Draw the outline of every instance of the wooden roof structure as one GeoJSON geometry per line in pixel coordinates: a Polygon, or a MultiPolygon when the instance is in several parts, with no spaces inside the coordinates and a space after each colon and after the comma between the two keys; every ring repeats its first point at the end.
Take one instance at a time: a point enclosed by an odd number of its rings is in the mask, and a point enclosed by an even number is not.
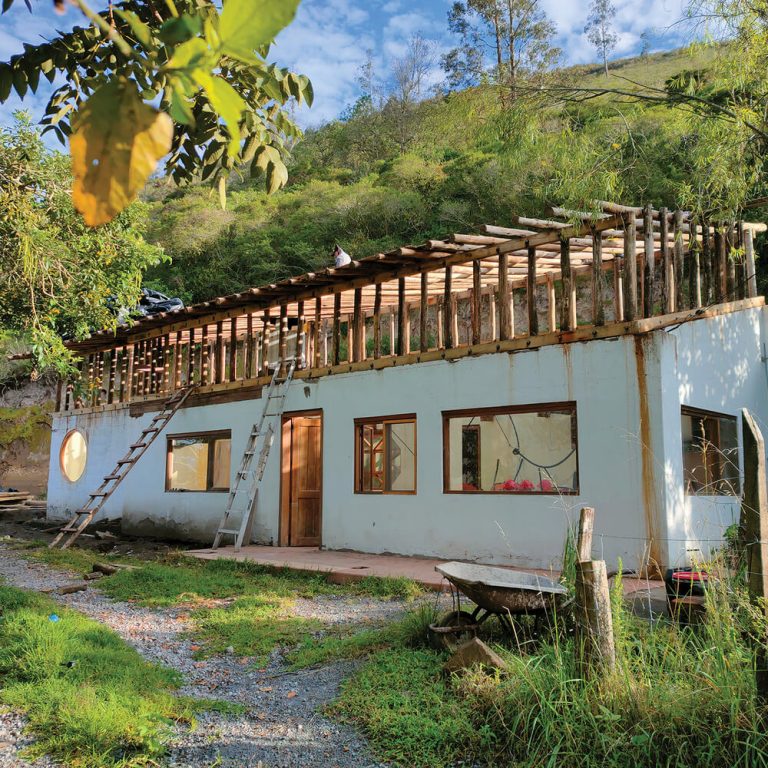
{"type": "MultiPolygon", "coordinates": [[[[355,311],[355,289],[360,289],[361,310],[370,317],[379,300],[383,306],[396,304],[400,298],[400,280],[404,281],[405,302],[420,301],[425,281],[427,294],[432,300],[446,293],[445,267],[450,267],[450,291],[456,294],[498,286],[500,266],[506,268],[510,289],[524,287],[528,278],[530,259],[536,259],[536,279],[539,284],[562,279],[561,243],[567,239],[570,251],[570,266],[575,275],[592,269],[596,238],[600,240],[603,269],[611,269],[613,258],[626,256],[627,240],[635,243],[635,254],[644,249],[644,216],[650,211],[655,251],[660,251],[663,242],[671,250],[677,237],[688,251],[693,216],[685,212],[672,213],[600,202],[601,213],[594,216],[569,212],[559,208],[552,209],[552,220],[513,216],[509,226],[485,225],[479,233],[465,234],[458,233],[418,245],[405,246],[357,260],[343,267],[331,267],[189,306],[183,309],[136,319],[113,330],[100,331],[83,340],[67,343],[70,349],[84,354],[137,339],[149,338],[173,329],[200,325],[208,315],[212,318],[242,316],[238,323],[238,331],[245,332],[245,315],[285,305],[288,318],[299,318],[299,301],[321,298],[320,317],[331,320],[337,311],[344,315],[355,311]]],[[[763,231],[765,224],[741,224],[753,231],[763,231]]]]}

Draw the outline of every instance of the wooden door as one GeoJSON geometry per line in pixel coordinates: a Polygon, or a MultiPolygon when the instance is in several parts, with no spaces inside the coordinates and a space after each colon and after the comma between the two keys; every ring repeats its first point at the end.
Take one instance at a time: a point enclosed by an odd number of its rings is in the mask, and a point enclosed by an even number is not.
{"type": "Polygon", "coordinates": [[[288,482],[288,546],[321,546],[322,478],[322,418],[318,415],[289,417],[290,449],[289,453],[290,467],[288,482]]]}

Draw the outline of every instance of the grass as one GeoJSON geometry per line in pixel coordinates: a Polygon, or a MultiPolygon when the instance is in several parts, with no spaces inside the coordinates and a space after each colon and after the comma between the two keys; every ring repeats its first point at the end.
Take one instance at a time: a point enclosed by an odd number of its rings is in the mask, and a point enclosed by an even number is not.
{"type": "MultiPolygon", "coordinates": [[[[276,647],[319,646],[318,656],[331,653],[315,637],[327,628],[320,620],[290,615],[296,598],[312,598],[324,595],[369,596],[383,599],[394,598],[412,599],[423,592],[415,582],[407,579],[367,577],[359,581],[341,585],[331,584],[325,574],[299,572],[228,560],[204,561],[173,552],[160,561],[142,561],[136,558],[108,558],[84,549],[50,550],[39,543],[24,549],[24,555],[52,566],[82,572],[90,570],[96,561],[118,562],[138,566],[133,570],[125,570],[98,581],[98,588],[114,599],[154,607],[188,605],[193,626],[192,636],[199,645],[198,656],[206,656],[231,649],[236,654],[255,657],[256,664],[262,664],[276,647]]],[[[340,640],[337,634],[328,640],[340,640]]]]}
{"type": "Polygon", "coordinates": [[[361,728],[380,759],[415,768],[435,768],[460,762],[533,768],[548,766],[563,768],[633,768],[638,765],[757,768],[768,765],[768,737],[763,726],[767,714],[755,701],[753,649],[746,637],[766,638],[768,627],[759,613],[749,609],[741,588],[730,584],[728,589],[710,593],[706,623],[694,629],[663,623],[651,626],[629,615],[618,598],[613,602],[618,665],[615,675],[581,680],[573,640],[554,640],[527,656],[494,644],[509,666],[508,673],[491,676],[476,670],[448,679],[441,673],[445,655],[423,647],[414,647],[414,628],[429,617],[411,617],[411,632],[390,636],[344,685],[330,711],[361,728]]]}
{"type": "Polygon", "coordinates": [[[0,585],[0,701],[25,713],[36,739],[33,755],[48,754],[66,764],[80,768],[145,765],[155,761],[165,753],[165,739],[174,721],[191,719],[194,712],[207,705],[178,698],[173,693],[182,680],[173,670],[147,663],[112,631],[78,613],[58,606],[49,598],[0,585]]]}

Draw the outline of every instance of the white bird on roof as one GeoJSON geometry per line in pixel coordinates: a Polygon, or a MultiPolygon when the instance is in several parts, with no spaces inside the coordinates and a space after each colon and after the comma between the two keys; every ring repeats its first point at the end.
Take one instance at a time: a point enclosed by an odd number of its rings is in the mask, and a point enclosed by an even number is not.
{"type": "Polygon", "coordinates": [[[335,267],[341,267],[351,263],[352,260],[349,254],[344,251],[338,244],[336,244],[332,253],[334,260],[335,267]]]}

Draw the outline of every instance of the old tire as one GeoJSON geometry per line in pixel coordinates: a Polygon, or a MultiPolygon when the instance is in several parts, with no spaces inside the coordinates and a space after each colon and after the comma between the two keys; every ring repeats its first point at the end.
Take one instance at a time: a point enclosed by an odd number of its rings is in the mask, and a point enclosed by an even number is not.
{"type": "Polygon", "coordinates": [[[475,636],[477,622],[470,612],[462,610],[455,610],[446,614],[435,624],[430,627],[432,640],[437,649],[451,651],[455,650],[459,645],[475,636]],[[455,631],[444,632],[438,631],[444,627],[455,631]]]}

